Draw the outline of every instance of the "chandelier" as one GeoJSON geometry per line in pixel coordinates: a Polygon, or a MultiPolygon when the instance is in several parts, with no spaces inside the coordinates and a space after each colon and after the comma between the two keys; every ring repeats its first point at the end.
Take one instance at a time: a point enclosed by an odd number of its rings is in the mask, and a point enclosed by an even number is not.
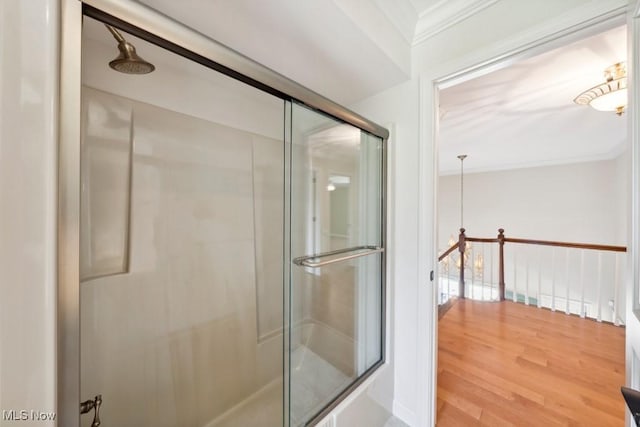
{"type": "MultiPolygon", "coordinates": [[[[447,274],[455,268],[457,272],[463,265],[465,269],[471,269],[474,278],[482,276],[484,268],[484,258],[482,254],[477,254],[473,257],[472,243],[466,240],[463,255],[461,258],[458,251],[453,252],[446,257],[442,262],[445,274],[447,274]],[[471,259],[473,258],[473,267],[471,265],[471,259]]],[[[455,245],[457,241],[452,234],[448,242],[449,247],[455,245]]]]}
{"type": "Polygon", "coordinates": [[[627,83],[626,62],[619,62],[605,69],[604,75],[606,81],[601,84],[583,92],[574,99],[575,103],[581,105],[589,105],[593,108],[600,111],[614,111],[619,116],[621,116],[627,104],[627,83]]]}
{"type": "MultiPolygon", "coordinates": [[[[483,268],[484,261],[483,256],[478,253],[474,260],[471,242],[465,241],[462,256],[459,255],[459,251],[453,252],[443,260],[444,268],[445,272],[448,274],[450,269],[455,268],[457,270],[470,268],[474,277],[481,275],[483,268]]],[[[467,157],[467,155],[458,155],[457,157],[460,161],[460,229],[463,230],[464,220],[464,161],[467,157]]],[[[448,242],[449,248],[456,244],[457,240],[451,235],[448,242]]]]}

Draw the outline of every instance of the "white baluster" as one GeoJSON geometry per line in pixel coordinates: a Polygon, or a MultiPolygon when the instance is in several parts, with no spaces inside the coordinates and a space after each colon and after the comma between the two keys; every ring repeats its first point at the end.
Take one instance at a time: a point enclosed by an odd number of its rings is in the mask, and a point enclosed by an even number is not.
{"type": "Polygon", "coordinates": [[[474,293],[475,295],[474,288],[475,288],[474,283],[475,272],[474,269],[474,255],[475,245],[470,249],[469,259],[471,279],[471,299],[474,299],[474,293]]]}
{"type": "Polygon", "coordinates": [[[565,251],[565,285],[566,289],[565,298],[565,312],[567,315],[570,314],[570,305],[569,300],[570,294],[569,290],[570,286],[569,269],[570,263],[570,248],[567,247],[565,251]]]}
{"type": "Polygon", "coordinates": [[[527,254],[525,256],[526,260],[525,273],[526,273],[525,282],[525,300],[524,300],[526,305],[529,305],[529,274],[530,268],[529,270],[530,258],[530,250],[528,249],[526,250],[527,254]]]}
{"type": "Polygon", "coordinates": [[[538,274],[537,295],[537,304],[538,308],[542,308],[541,295],[541,290],[542,268],[542,253],[543,247],[539,245],[538,250],[538,274]]]}
{"type": "Polygon", "coordinates": [[[448,255],[447,258],[447,300],[451,298],[451,277],[452,263],[452,259],[451,255],[448,255]]]}
{"type": "Polygon", "coordinates": [[[580,316],[584,319],[586,315],[586,311],[584,301],[584,257],[585,251],[583,248],[581,251],[580,274],[580,316]]]}
{"type": "Polygon", "coordinates": [[[482,243],[481,262],[481,279],[482,299],[485,300],[490,299],[490,297],[488,298],[485,297],[485,292],[486,288],[484,279],[485,261],[485,243],[482,243]]]}
{"type": "Polygon", "coordinates": [[[518,246],[514,245],[512,250],[513,254],[513,287],[512,300],[517,303],[517,250],[518,246]]]}
{"type": "Polygon", "coordinates": [[[619,278],[619,258],[618,253],[614,252],[615,262],[614,285],[614,292],[613,317],[613,322],[616,326],[620,325],[618,314],[618,300],[619,278]]]}
{"type": "Polygon", "coordinates": [[[490,246],[490,266],[489,264],[490,272],[490,282],[491,294],[493,297],[494,281],[494,265],[493,261],[494,259],[493,255],[494,251],[494,246],[492,243],[490,246]]]}
{"type": "Polygon", "coordinates": [[[602,321],[601,312],[601,299],[602,289],[601,291],[602,283],[602,251],[598,251],[598,258],[597,291],[597,321],[600,322],[602,321]]]}
{"type": "Polygon", "coordinates": [[[551,292],[552,290],[551,301],[551,310],[555,312],[555,287],[556,269],[555,267],[556,263],[556,249],[557,248],[553,247],[552,252],[552,286],[551,292]]]}

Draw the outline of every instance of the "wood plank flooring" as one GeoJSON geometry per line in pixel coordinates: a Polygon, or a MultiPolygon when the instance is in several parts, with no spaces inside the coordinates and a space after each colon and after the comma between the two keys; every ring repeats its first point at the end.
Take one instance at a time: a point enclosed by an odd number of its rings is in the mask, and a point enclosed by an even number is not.
{"type": "Polygon", "coordinates": [[[624,328],[512,302],[490,303],[459,299],[439,321],[437,426],[567,426],[622,427],[624,423],[624,402],[620,393],[620,386],[624,384],[624,328]]]}

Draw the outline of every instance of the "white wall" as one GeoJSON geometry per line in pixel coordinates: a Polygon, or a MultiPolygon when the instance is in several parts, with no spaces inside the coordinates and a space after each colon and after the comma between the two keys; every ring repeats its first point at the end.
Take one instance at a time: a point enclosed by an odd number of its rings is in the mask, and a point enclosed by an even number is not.
{"type": "MultiPolygon", "coordinates": [[[[626,202],[623,169],[619,165],[628,157],[624,155],[612,160],[471,174],[464,174],[464,226],[469,237],[496,237],[498,228],[504,228],[507,237],[617,245],[626,245],[626,219],[620,217],[627,213],[622,207],[626,202]]],[[[460,177],[456,175],[440,176],[438,192],[439,248],[445,248],[451,235],[457,238],[460,222],[460,177]]]]}
{"type": "MultiPolygon", "coordinates": [[[[56,168],[58,59],[57,46],[59,23],[58,0],[38,0],[27,2],[20,0],[3,0],[0,4],[0,204],[0,410],[55,411],[56,267],[56,168]]],[[[33,421],[29,412],[28,421],[0,421],[1,426],[21,425],[54,426],[52,421],[33,421]]]]}
{"type": "Polygon", "coordinates": [[[388,202],[389,216],[388,220],[389,238],[387,242],[390,280],[387,285],[390,292],[389,308],[392,321],[387,326],[390,336],[390,359],[388,368],[372,387],[371,393],[378,402],[408,422],[417,423],[417,408],[420,404],[417,394],[416,367],[420,363],[417,353],[417,334],[418,314],[416,300],[418,289],[418,238],[417,234],[418,218],[418,187],[419,165],[418,114],[419,98],[418,81],[415,79],[375,96],[360,104],[353,106],[360,114],[384,125],[392,126],[395,130],[390,141],[388,190],[392,196],[388,202]]]}

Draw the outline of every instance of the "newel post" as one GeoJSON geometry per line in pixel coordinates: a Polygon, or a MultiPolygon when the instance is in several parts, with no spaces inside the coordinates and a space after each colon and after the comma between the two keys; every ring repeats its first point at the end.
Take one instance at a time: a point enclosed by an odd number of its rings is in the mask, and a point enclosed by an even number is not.
{"type": "Polygon", "coordinates": [[[464,300],[465,296],[465,286],[464,275],[465,263],[464,256],[466,245],[466,237],[464,228],[460,228],[459,240],[458,241],[459,261],[460,259],[459,286],[458,297],[464,300]]]}
{"type": "Polygon", "coordinates": [[[497,236],[499,247],[499,298],[501,302],[505,300],[504,262],[504,246],[505,240],[504,233],[504,229],[500,228],[499,230],[498,238],[497,236]]]}

